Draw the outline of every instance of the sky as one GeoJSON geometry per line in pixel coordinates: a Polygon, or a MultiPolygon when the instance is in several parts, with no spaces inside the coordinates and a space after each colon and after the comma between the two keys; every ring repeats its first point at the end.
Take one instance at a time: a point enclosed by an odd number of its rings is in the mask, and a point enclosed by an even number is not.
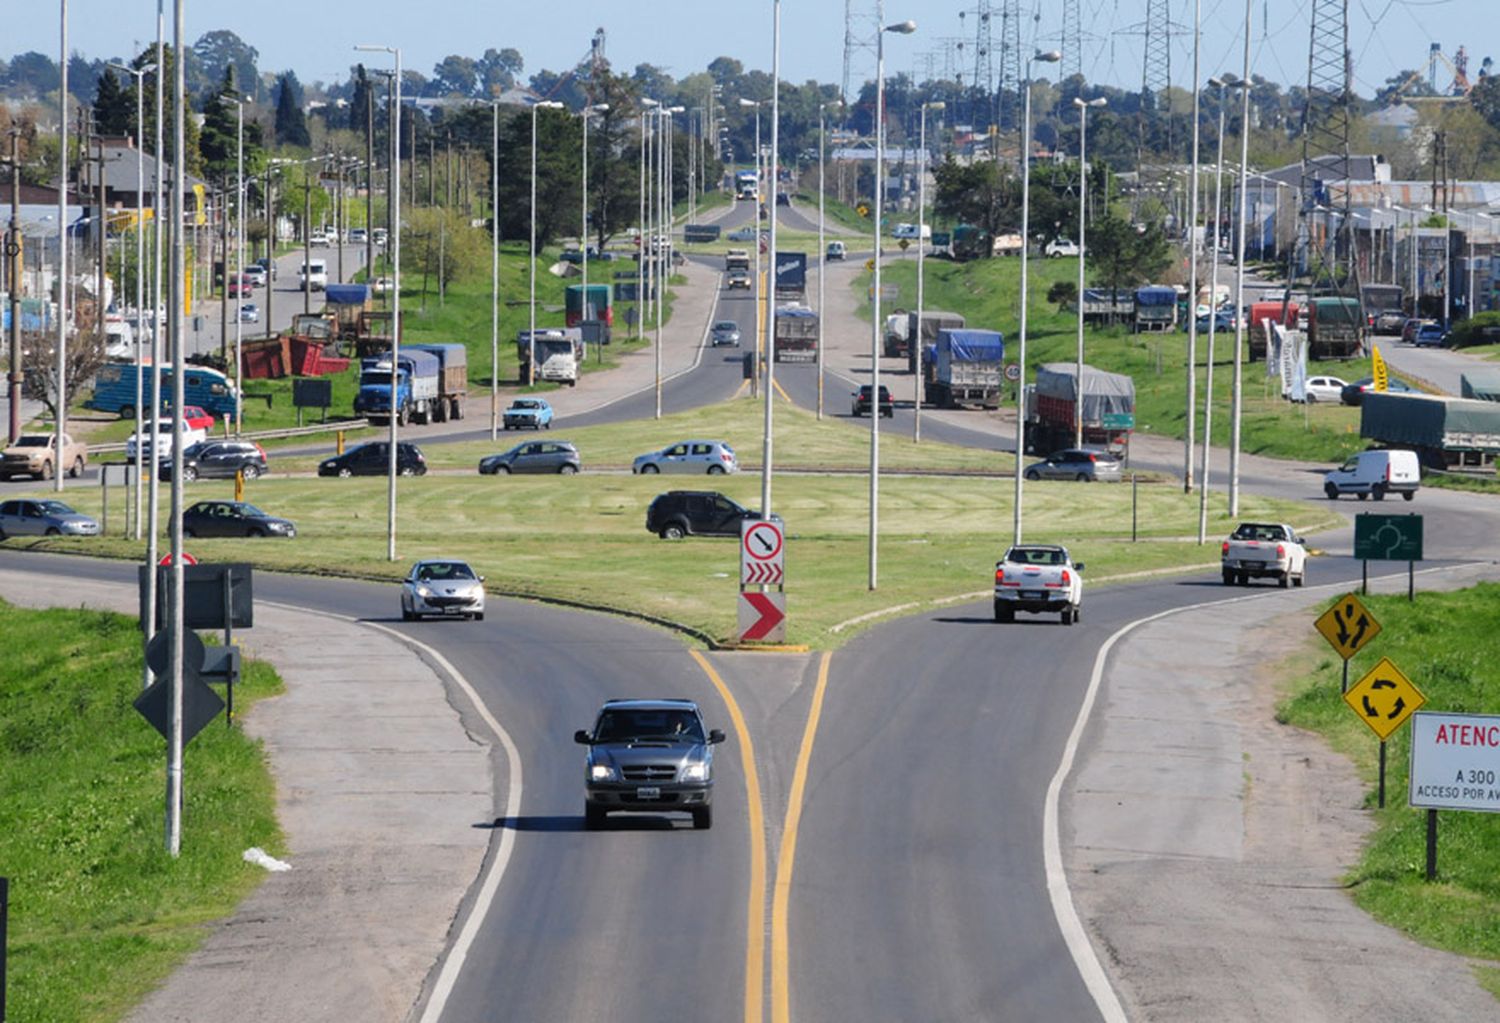
{"type": "MultiPolygon", "coordinates": [[[[340,80],[362,56],[352,50],[359,43],[401,46],[404,67],[430,75],[434,64],[451,53],[479,57],[487,47],[515,47],[523,54],[527,72],[567,69],[587,55],[595,28],[606,30],[606,55],[618,72],[649,62],[680,78],[725,55],[768,72],[771,67],[773,0],[636,0],[569,0],[564,4],[485,0],[363,0],[358,4],[277,0],[185,0],[185,36],[189,43],[210,30],[229,28],[259,51],[262,71],[294,70],[303,82],[340,80]]],[[[1497,0],[1348,0],[1356,94],[1369,97],[1399,70],[1427,67],[1429,44],[1437,42],[1451,58],[1461,42],[1469,44],[1471,79],[1487,54],[1500,59],[1500,23],[1495,16],[1497,0]]],[[[1312,0],[1168,0],[1172,23],[1171,80],[1184,87],[1191,77],[1194,7],[1201,6],[1200,78],[1241,69],[1245,2],[1251,6],[1252,71],[1285,86],[1306,82],[1312,0]]],[[[886,36],[886,70],[940,78],[958,54],[954,43],[962,39],[966,81],[972,78],[979,9],[986,0],[882,0],[887,25],[913,17],[917,33],[886,36]]],[[[781,78],[792,83],[843,81],[845,3],[840,0],[783,0],[781,7],[781,78]]],[[[1079,0],[1085,33],[1081,48],[1085,76],[1102,84],[1138,90],[1142,80],[1142,26],[1148,0],[1079,0]]],[[[69,48],[89,58],[129,56],[155,38],[157,4],[147,0],[69,0],[69,48]]],[[[9,19],[0,57],[33,49],[55,55],[59,46],[59,17],[42,18],[44,4],[28,3],[23,17],[9,19]]],[[[1021,52],[1058,47],[1063,0],[1009,0],[1021,13],[1021,52]]],[[[873,40],[877,0],[849,0],[858,40],[873,40]]],[[[873,43],[856,48],[851,59],[852,89],[874,76],[873,43]]],[[[1003,0],[987,0],[992,25],[991,62],[999,75],[1003,0]]],[[[171,40],[173,11],[168,0],[166,32],[171,40]]],[[[1452,77],[1440,68],[1439,89],[1452,77]]]]}

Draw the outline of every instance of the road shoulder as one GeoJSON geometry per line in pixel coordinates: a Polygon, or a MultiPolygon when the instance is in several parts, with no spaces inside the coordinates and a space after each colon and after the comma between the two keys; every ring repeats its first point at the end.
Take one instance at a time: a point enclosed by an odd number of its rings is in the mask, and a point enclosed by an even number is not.
{"type": "MultiPolygon", "coordinates": [[[[1365,915],[1343,889],[1339,878],[1356,859],[1372,823],[1361,807],[1366,789],[1352,766],[1314,735],[1275,723],[1279,680],[1273,667],[1311,627],[1311,607],[1334,592],[1324,588],[1195,608],[1142,627],[1122,642],[1106,671],[1106,688],[1064,810],[1064,840],[1075,901],[1130,1018],[1140,1020],[1268,1019],[1465,1021],[1493,1016],[1496,1001],[1476,983],[1465,958],[1423,946],[1365,915]]],[[[1458,588],[1495,574],[1492,566],[1458,568],[1418,577],[1423,589],[1458,588]]]]}

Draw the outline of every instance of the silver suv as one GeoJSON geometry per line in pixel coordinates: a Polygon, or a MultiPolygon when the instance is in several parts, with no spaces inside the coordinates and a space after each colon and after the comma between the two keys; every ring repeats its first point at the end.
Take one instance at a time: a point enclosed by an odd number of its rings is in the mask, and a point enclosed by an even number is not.
{"type": "Polygon", "coordinates": [[[689,812],[696,830],[712,827],[712,746],[726,739],[721,730],[705,731],[697,704],[685,699],[618,699],[605,702],[591,731],[578,730],[574,741],[589,747],[585,772],[585,824],[590,830],[601,827],[609,811],[689,812]]]}

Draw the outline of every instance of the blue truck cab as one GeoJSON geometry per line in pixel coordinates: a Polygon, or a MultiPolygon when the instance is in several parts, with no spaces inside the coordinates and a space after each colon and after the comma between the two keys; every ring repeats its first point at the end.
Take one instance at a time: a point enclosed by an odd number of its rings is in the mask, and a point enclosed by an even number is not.
{"type": "MultiPolygon", "coordinates": [[[[92,396],[84,404],[86,408],[118,415],[123,418],[134,418],[136,405],[137,377],[135,363],[112,363],[102,365],[96,373],[92,396]]],[[[225,374],[211,368],[189,365],[184,370],[184,405],[198,406],[220,418],[232,419],[236,413],[237,395],[234,385],[225,374]]],[[[163,411],[169,407],[173,386],[173,369],[169,364],[156,367],[144,366],[139,378],[143,409],[150,415],[150,397],[153,371],[161,374],[160,390],[163,411]]]]}
{"type": "Polygon", "coordinates": [[[396,357],[394,370],[395,398],[392,402],[392,362],[389,354],[362,359],[359,387],[353,406],[354,414],[388,421],[394,408],[398,424],[405,425],[409,419],[415,418],[420,422],[430,422],[438,395],[439,357],[428,351],[403,348],[396,357]]]}

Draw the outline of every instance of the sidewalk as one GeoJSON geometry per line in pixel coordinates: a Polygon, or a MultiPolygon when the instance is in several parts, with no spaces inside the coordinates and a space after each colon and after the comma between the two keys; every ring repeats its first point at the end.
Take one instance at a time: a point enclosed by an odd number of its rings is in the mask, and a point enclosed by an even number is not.
{"type": "MultiPolygon", "coordinates": [[[[235,724],[264,743],[277,787],[277,816],[287,836],[289,872],[271,873],[231,917],[213,925],[206,942],[128,1017],[137,1023],[189,1023],[193,1021],[398,1021],[406,1019],[445,943],[461,900],[478,873],[492,832],[476,825],[494,818],[493,772],[488,749],[469,734],[447,697],[443,680],[417,653],[380,628],[261,602],[256,608],[255,628],[238,633],[247,652],[272,662],[287,685],[284,695],[258,704],[235,724]]],[[[17,571],[0,572],[0,597],[22,606],[89,606],[135,614],[135,588],[17,571]]]]}
{"type": "MultiPolygon", "coordinates": [[[[1108,664],[1099,703],[1064,805],[1062,842],[1076,906],[1130,1019],[1137,1021],[1308,1020],[1361,1022],[1369,1019],[1459,1023],[1496,1017],[1496,1000],[1478,985],[1464,958],[1422,946],[1364,914],[1338,878],[1358,857],[1371,820],[1361,808],[1368,785],[1319,736],[1275,723],[1278,665],[1312,636],[1312,608],[1337,590],[1317,587],[1190,609],[1142,627],[1124,638],[1108,664]]],[[[1423,590],[1459,588],[1498,574],[1494,564],[1428,572],[1416,577],[1423,590]]],[[[1371,583],[1375,591],[1404,591],[1405,577],[1371,583]]]]}

